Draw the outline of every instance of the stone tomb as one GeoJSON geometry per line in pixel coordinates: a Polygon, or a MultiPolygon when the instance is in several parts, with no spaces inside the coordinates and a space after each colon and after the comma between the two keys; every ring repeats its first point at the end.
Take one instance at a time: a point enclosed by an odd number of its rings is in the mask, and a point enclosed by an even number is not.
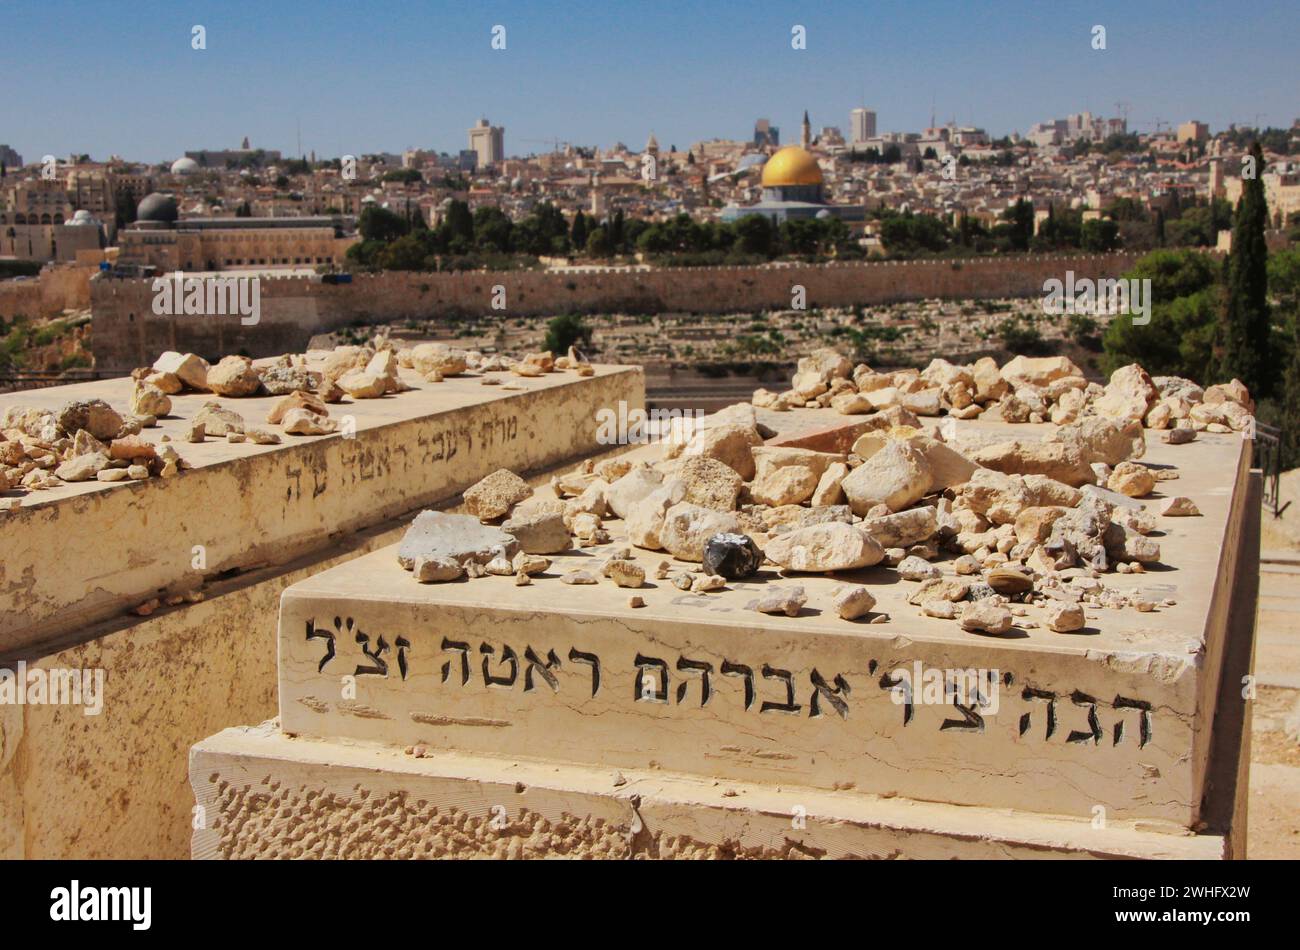
{"type": "MultiPolygon", "coordinates": [[[[561,584],[557,576],[574,567],[597,568],[607,550],[592,549],[557,558],[549,573],[520,588],[507,576],[422,586],[398,566],[390,548],[296,584],[282,598],[279,634],[280,731],[228,731],[195,747],[190,771],[201,802],[222,816],[194,838],[196,854],[231,855],[257,850],[230,821],[253,800],[250,784],[269,774],[291,786],[281,797],[332,787],[360,761],[385,770],[384,778],[350,786],[402,796],[424,794],[434,774],[473,787],[539,768],[553,794],[573,793],[554,822],[598,814],[590,796],[624,800],[629,774],[643,779],[626,826],[632,842],[651,797],[675,817],[653,829],[656,839],[734,840],[756,813],[798,816],[815,802],[822,821],[891,827],[894,832],[859,845],[941,856],[908,821],[959,837],[970,807],[991,811],[984,847],[960,847],[965,854],[1032,852],[1205,856],[1235,853],[1225,827],[1205,836],[1209,792],[1232,795],[1237,761],[1212,762],[1212,743],[1227,636],[1251,637],[1254,605],[1232,602],[1251,566],[1254,508],[1245,442],[1227,435],[1176,448],[1152,442],[1145,462],[1179,465],[1178,493],[1192,496],[1206,517],[1162,524],[1170,570],[1104,578],[1110,587],[1154,589],[1177,603],[1156,612],[1101,610],[1080,634],[1056,634],[1039,625],[994,638],[965,633],[953,622],[918,616],[905,598],[915,587],[883,567],[830,577],[764,573],[707,595],[684,593],[662,579],[637,590],[648,606],[631,610],[626,588],[561,584]],[[844,581],[866,583],[879,600],[871,616],[844,622],[829,609],[832,591],[844,581]],[[764,592],[800,584],[809,598],[799,617],[767,616],[747,609],[764,592]],[[925,694],[924,671],[962,671],[974,685],[960,696],[925,694]],[[897,812],[894,801],[907,801],[921,812],[897,812]],[[401,749],[430,755],[427,766],[401,749]]],[[[650,578],[664,553],[635,551],[650,578]]],[[[419,841],[419,831],[408,827],[385,840],[419,841]]],[[[840,839],[841,853],[861,853],[840,839]]]]}

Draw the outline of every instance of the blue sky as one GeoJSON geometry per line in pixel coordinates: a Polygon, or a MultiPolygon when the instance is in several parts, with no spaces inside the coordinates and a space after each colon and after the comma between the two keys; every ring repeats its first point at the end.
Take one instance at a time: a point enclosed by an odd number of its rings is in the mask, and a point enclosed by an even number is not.
{"type": "Polygon", "coordinates": [[[1126,101],[1132,128],[1199,117],[1216,130],[1232,122],[1289,125],[1300,113],[1300,4],[1289,2],[1000,2],[692,2],[403,2],[247,0],[3,0],[0,4],[0,139],[32,161],[47,153],[162,161],[189,149],[233,147],[247,134],[255,145],[295,153],[299,123],[304,150],[323,156],[418,147],[453,150],[466,147],[466,129],[482,114],[505,127],[508,154],[545,150],[553,137],[582,144],[641,146],[652,129],[663,147],[711,137],[749,137],[755,118],[768,116],[793,141],[805,107],[814,125],[848,127],[848,110],[863,103],[878,112],[880,130],[916,130],[928,124],[932,101],[939,121],[979,124],[998,135],[1083,108],[1110,116],[1126,101]],[[207,50],[189,47],[193,24],[207,27],[207,50]],[[490,49],[492,25],[506,26],[507,50],[490,49]],[[1090,47],[1092,25],[1107,26],[1107,50],[1090,47]],[[793,24],[807,27],[807,50],[790,48],[793,24]]]}

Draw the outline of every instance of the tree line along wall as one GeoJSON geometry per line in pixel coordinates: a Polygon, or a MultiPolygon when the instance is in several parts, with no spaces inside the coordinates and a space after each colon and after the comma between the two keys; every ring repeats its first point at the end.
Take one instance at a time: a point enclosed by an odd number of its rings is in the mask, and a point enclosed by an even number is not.
{"type": "Polygon", "coordinates": [[[1073,271],[1077,278],[1117,277],[1135,263],[1137,254],[1116,253],[1100,255],[1033,255],[991,258],[813,265],[776,264],[753,267],[668,268],[636,271],[601,268],[546,271],[357,274],[351,284],[327,285],[306,277],[264,277],[260,283],[260,320],[255,326],[242,326],[239,316],[155,315],[152,310],[153,292],[150,279],[95,278],[91,283],[94,349],[97,369],[122,372],[151,363],[163,350],[191,351],[211,359],[235,352],[260,357],[302,351],[312,336],[351,325],[478,315],[545,316],[568,312],[723,313],[790,308],[796,286],[805,288],[807,308],[880,304],[905,300],[1040,296],[1044,281],[1073,271]],[[494,295],[505,307],[493,308],[494,295]]]}

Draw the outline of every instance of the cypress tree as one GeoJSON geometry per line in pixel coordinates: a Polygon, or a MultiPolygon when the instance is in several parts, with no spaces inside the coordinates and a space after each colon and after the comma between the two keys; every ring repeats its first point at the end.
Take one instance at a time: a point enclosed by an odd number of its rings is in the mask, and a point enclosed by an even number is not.
{"type": "Polygon", "coordinates": [[[1217,373],[1221,381],[1240,378],[1255,399],[1272,395],[1275,368],[1270,358],[1270,316],[1267,298],[1267,249],[1264,232],[1268,219],[1262,176],[1264,164],[1261,148],[1257,140],[1250,149],[1254,160],[1254,176],[1245,180],[1242,195],[1235,212],[1231,249],[1227,263],[1227,294],[1218,329],[1218,348],[1217,373]]]}

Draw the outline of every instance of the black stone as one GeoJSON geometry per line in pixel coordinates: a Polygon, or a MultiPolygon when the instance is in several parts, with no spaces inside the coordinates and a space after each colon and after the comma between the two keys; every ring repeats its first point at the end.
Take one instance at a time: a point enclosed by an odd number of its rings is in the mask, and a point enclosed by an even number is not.
{"type": "Polygon", "coordinates": [[[704,573],[711,575],[719,575],[730,580],[739,579],[754,574],[759,568],[764,557],[751,537],[746,535],[730,533],[718,533],[709,538],[706,543],[703,558],[704,573]]]}

